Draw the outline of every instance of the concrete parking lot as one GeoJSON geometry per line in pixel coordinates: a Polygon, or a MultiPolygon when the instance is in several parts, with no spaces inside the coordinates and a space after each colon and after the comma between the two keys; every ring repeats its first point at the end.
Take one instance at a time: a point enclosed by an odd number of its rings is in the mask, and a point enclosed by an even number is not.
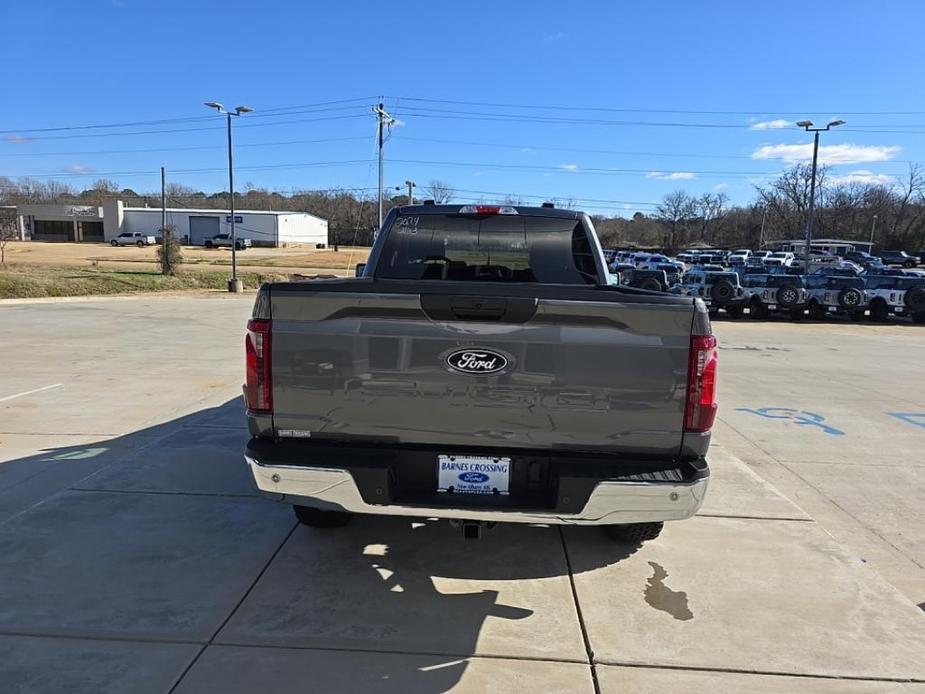
{"type": "Polygon", "coordinates": [[[468,692],[925,692],[925,479],[925,391],[921,388],[925,330],[921,326],[716,322],[721,347],[720,417],[716,432],[710,493],[698,518],[668,525],[660,538],[638,549],[612,542],[599,529],[499,526],[479,542],[466,543],[445,523],[362,518],[340,530],[298,528],[289,508],[256,497],[240,454],[246,436],[240,399],[242,330],[253,298],[218,294],[0,303],[3,360],[0,372],[0,690],[15,692],[248,692],[280,688],[311,691],[468,692]]]}

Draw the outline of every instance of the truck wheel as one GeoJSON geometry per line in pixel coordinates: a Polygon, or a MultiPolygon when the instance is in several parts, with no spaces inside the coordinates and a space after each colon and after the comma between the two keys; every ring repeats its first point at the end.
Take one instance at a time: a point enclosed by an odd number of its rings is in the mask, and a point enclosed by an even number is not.
{"type": "Polygon", "coordinates": [[[768,313],[766,306],[757,298],[750,303],[749,312],[750,318],[755,319],[763,319],[767,317],[768,313]]]}
{"type": "Polygon", "coordinates": [[[606,526],[606,529],[611,538],[622,542],[626,542],[638,545],[646,541],[656,539],[662,530],[663,526],[663,522],[652,522],[648,523],[644,523],[613,525],[606,526]]]}
{"type": "Polygon", "coordinates": [[[912,321],[917,324],[925,324],[925,313],[913,313],[912,316],[912,321]]]}
{"type": "Polygon", "coordinates": [[[904,305],[914,313],[920,312],[925,309],[925,289],[921,286],[916,286],[907,291],[904,298],[904,305]]]}
{"type": "Polygon", "coordinates": [[[114,239],[110,241],[110,245],[114,247],[116,247],[118,246],[118,242],[114,239]]]}
{"type": "Polygon", "coordinates": [[[796,287],[789,285],[782,285],[777,292],[777,304],[785,308],[793,307],[799,300],[799,293],[796,287]]]}
{"type": "Polygon", "coordinates": [[[871,318],[874,322],[884,322],[888,320],[889,312],[886,304],[883,300],[878,300],[873,303],[870,310],[871,318]]]}
{"type": "Polygon", "coordinates": [[[741,306],[728,306],[726,309],[727,314],[733,319],[742,319],[744,314],[744,307],[740,305],[741,306]]]}
{"type": "Polygon", "coordinates": [[[792,308],[789,314],[791,321],[798,322],[802,320],[804,316],[804,310],[800,308],[792,308]]]}
{"type": "Polygon", "coordinates": [[[144,247],[145,244],[144,241],[140,240],[136,242],[136,245],[140,248],[144,247]]]}
{"type": "Polygon", "coordinates": [[[293,505],[294,512],[300,523],[307,526],[319,528],[335,528],[344,526],[352,519],[352,514],[346,512],[322,510],[310,507],[298,505],[293,505]]]}
{"type": "Polygon", "coordinates": [[[823,320],[826,316],[826,310],[819,304],[814,302],[809,305],[809,315],[811,319],[816,320],[823,320]]]}

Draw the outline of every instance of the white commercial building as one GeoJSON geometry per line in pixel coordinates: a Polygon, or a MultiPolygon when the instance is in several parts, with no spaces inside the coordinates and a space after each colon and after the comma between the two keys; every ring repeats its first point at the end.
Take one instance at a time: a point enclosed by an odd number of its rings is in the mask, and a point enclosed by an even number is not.
{"type": "MultiPolygon", "coordinates": [[[[120,199],[104,202],[102,207],[83,205],[21,205],[15,210],[20,237],[36,240],[82,242],[108,242],[123,232],[140,232],[157,237],[161,236],[161,210],[157,208],[125,207],[120,199]]],[[[328,221],[311,214],[298,212],[235,210],[235,232],[237,237],[250,239],[254,246],[268,246],[277,247],[293,245],[324,246],[328,241],[328,221]]],[[[190,209],[166,208],[167,226],[172,227],[183,242],[190,245],[203,245],[205,240],[221,233],[231,233],[231,211],[211,209],[190,209]]]]}
{"type": "MultiPolygon", "coordinates": [[[[250,239],[254,246],[326,245],[328,241],[328,221],[307,213],[243,210],[234,212],[235,233],[238,238],[250,239]]],[[[203,245],[205,240],[221,233],[231,233],[231,214],[228,210],[168,208],[166,212],[168,227],[173,227],[178,237],[190,245],[203,245]]],[[[159,236],[161,224],[161,210],[156,208],[123,207],[120,200],[104,204],[105,241],[108,241],[123,232],[139,232],[159,236]]]]}

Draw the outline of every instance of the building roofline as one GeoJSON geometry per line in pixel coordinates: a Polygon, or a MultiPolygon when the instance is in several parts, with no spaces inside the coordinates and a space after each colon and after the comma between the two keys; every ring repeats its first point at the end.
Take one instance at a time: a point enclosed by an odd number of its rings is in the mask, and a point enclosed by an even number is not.
{"type": "MultiPolygon", "coordinates": [[[[279,216],[288,215],[305,215],[324,221],[328,221],[320,217],[307,212],[291,211],[246,210],[241,210],[235,209],[235,215],[242,214],[271,215],[279,216]]],[[[169,207],[165,209],[169,213],[197,213],[217,215],[220,214],[231,215],[230,209],[204,208],[177,208],[169,207]]],[[[135,211],[160,212],[162,208],[156,207],[123,207],[123,211],[135,211]]]]}

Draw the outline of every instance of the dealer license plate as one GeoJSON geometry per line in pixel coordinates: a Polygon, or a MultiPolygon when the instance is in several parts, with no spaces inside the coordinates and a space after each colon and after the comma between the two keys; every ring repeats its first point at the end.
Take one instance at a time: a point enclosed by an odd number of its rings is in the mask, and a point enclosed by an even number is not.
{"type": "Polygon", "coordinates": [[[509,493],[509,487],[511,460],[504,457],[439,455],[438,460],[438,491],[466,494],[500,494],[505,495],[509,493]]]}

